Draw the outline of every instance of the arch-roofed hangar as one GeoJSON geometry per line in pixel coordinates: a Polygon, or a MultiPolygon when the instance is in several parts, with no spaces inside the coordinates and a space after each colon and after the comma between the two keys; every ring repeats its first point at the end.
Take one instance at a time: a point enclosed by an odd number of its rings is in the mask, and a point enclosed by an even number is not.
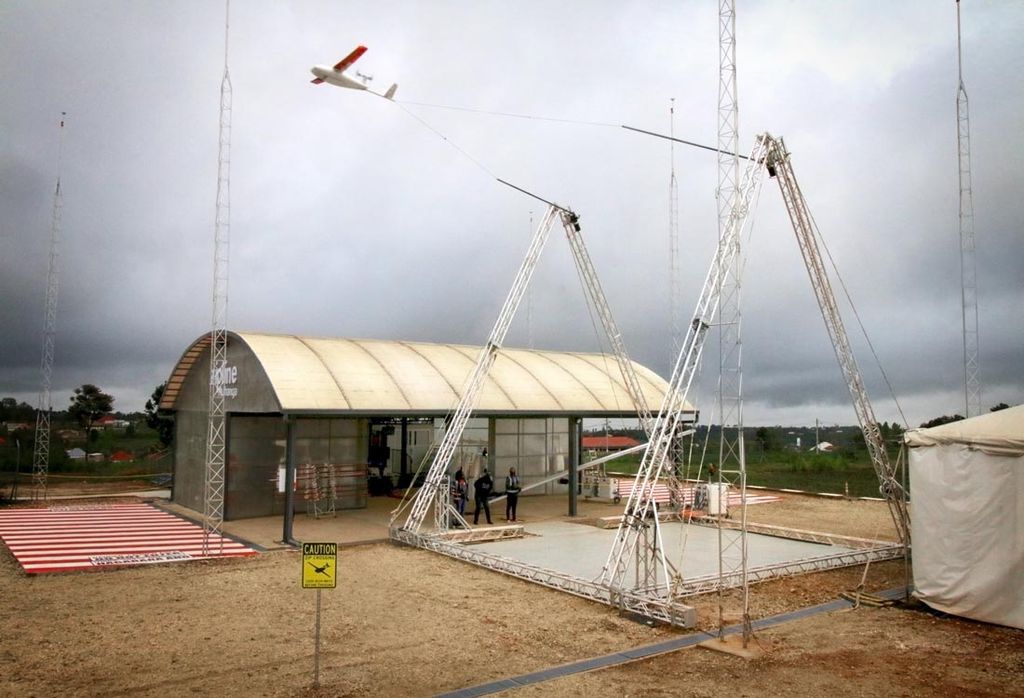
{"type": "MultiPolygon", "coordinates": [[[[482,347],[387,340],[325,338],[251,332],[228,332],[227,365],[223,379],[227,425],[225,518],[234,519],[285,513],[286,468],[290,458],[300,480],[318,464],[331,464],[338,479],[338,508],[364,507],[368,481],[405,486],[441,431],[478,359],[482,347]]],[[[470,477],[484,465],[499,475],[515,464],[527,486],[578,464],[581,419],[637,416],[614,356],[598,353],[561,352],[500,348],[450,467],[452,473],[461,466],[470,477]]],[[[209,380],[209,334],[191,343],[173,369],[159,407],[174,413],[176,435],[173,500],[198,512],[203,509],[209,380]]],[[[641,390],[649,406],[662,404],[668,383],[648,368],[633,362],[641,390]]],[[[554,481],[537,489],[546,493],[568,492],[568,486],[554,481]]],[[[301,512],[311,497],[301,490],[293,504],[301,512]]]]}

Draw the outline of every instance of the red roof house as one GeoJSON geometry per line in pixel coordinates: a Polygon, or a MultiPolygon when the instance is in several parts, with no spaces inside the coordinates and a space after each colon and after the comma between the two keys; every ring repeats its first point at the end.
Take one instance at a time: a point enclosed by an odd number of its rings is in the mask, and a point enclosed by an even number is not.
{"type": "Polygon", "coordinates": [[[601,435],[597,436],[582,436],[582,448],[586,450],[613,451],[623,450],[640,445],[638,441],[630,437],[624,436],[610,436],[601,435]]]}

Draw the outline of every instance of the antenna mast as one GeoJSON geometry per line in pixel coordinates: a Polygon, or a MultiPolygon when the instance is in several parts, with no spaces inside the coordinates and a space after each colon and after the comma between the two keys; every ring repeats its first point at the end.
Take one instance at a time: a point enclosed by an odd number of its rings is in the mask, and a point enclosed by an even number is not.
{"type": "MultiPolygon", "coordinates": [[[[719,579],[740,577],[742,590],[743,647],[747,646],[752,634],[749,612],[749,587],[747,577],[747,553],[745,492],[746,482],[742,403],[741,281],[743,262],[741,239],[736,237],[736,253],[721,271],[718,302],[720,370],[718,404],[720,420],[720,438],[717,486],[721,494],[725,486],[737,488],[741,496],[741,525],[739,530],[726,527],[723,522],[724,512],[719,510],[719,579]]],[[[726,235],[730,216],[742,215],[736,208],[743,204],[739,195],[738,108],[736,63],[735,0],[720,0],[719,27],[718,184],[719,239],[726,235]]],[[[726,625],[724,607],[726,590],[724,584],[719,584],[719,637],[723,639],[726,625]]]]}
{"type": "MultiPolygon", "coordinates": [[[[533,299],[532,286],[527,286],[527,305],[526,312],[527,334],[527,345],[529,349],[534,349],[533,318],[533,299]]],[[[533,212],[530,210],[529,221],[529,228],[532,233],[534,228],[533,217],[533,212]]]]}
{"type": "Polygon", "coordinates": [[[220,554],[220,550],[211,550],[211,541],[219,541],[218,546],[223,547],[221,532],[223,523],[225,480],[226,425],[224,386],[227,361],[227,321],[230,217],[230,152],[232,88],[228,67],[228,51],[230,0],[226,0],[224,67],[220,93],[220,109],[217,194],[216,201],[213,278],[212,327],[210,338],[210,363],[208,429],[204,491],[204,555],[220,554]]]}
{"type": "MultiPolygon", "coordinates": [[[[678,189],[674,163],[674,141],[670,139],[669,227],[669,305],[671,336],[671,348],[669,372],[673,369],[675,359],[680,353],[682,342],[682,334],[679,310],[680,284],[679,273],[678,207],[678,189]]],[[[674,104],[675,98],[670,98],[670,137],[674,139],[674,104]]]]}
{"type": "Polygon", "coordinates": [[[56,313],[59,285],[58,269],[59,255],[59,238],[62,214],[61,170],[64,133],[64,118],[67,112],[62,112],[60,124],[56,183],[53,203],[47,277],[47,288],[45,302],[43,342],[41,364],[41,385],[37,409],[37,420],[34,447],[32,500],[47,500],[47,485],[50,450],[52,400],[51,389],[55,345],[56,313]]]}
{"type": "Polygon", "coordinates": [[[959,227],[962,285],[962,311],[966,417],[975,416],[981,413],[981,393],[979,373],[979,342],[973,201],[971,181],[969,112],[967,95],[962,75],[962,58],[960,16],[960,4],[957,0],[958,91],[957,96],[958,175],[959,181],[959,227]]]}

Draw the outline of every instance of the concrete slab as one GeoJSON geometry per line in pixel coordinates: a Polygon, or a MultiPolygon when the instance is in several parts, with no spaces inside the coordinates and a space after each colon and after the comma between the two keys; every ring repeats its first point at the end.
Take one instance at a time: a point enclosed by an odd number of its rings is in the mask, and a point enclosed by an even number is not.
{"type": "MultiPolygon", "coordinates": [[[[330,541],[345,545],[358,545],[386,541],[391,511],[399,504],[399,500],[387,497],[370,497],[366,509],[340,510],[333,515],[316,518],[303,513],[295,516],[292,529],[293,538],[298,541],[330,541]]],[[[268,551],[290,547],[283,543],[283,515],[266,517],[225,521],[222,528],[224,532],[241,539],[255,543],[268,551]]],[[[201,520],[201,513],[173,503],[162,503],[163,507],[187,518],[201,520]]]]}
{"type": "MultiPolygon", "coordinates": [[[[605,565],[616,534],[615,529],[604,529],[562,521],[545,521],[526,525],[524,538],[480,544],[476,547],[483,551],[522,562],[526,564],[560,572],[584,579],[597,579],[605,565]]],[[[718,574],[718,531],[714,528],[670,522],[661,524],[661,529],[666,553],[674,560],[682,559],[681,569],[686,579],[718,574]]],[[[790,540],[773,536],[748,534],[748,567],[752,568],[817,557],[832,552],[848,552],[853,548],[790,540]]]]}
{"type": "MultiPolygon", "coordinates": [[[[293,537],[300,541],[335,541],[342,545],[354,545],[388,541],[388,527],[392,511],[400,505],[401,500],[393,497],[368,497],[365,509],[340,510],[334,515],[317,519],[303,513],[296,515],[293,524],[293,537]]],[[[580,517],[571,520],[566,516],[567,502],[565,495],[533,495],[521,497],[519,505],[521,523],[527,520],[534,523],[552,520],[594,521],[601,517],[621,515],[624,505],[595,500],[582,500],[579,506],[580,517]]],[[[268,550],[283,548],[283,515],[272,516],[223,522],[223,529],[226,533],[254,543],[268,550]]],[[[164,502],[159,505],[187,518],[201,521],[201,513],[171,502],[164,502]]],[[[494,525],[504,525],[504,507],[499,504],[491,505],[494,525]]],[[[474,526],[474,531],[487,526],[474,526]]]]}

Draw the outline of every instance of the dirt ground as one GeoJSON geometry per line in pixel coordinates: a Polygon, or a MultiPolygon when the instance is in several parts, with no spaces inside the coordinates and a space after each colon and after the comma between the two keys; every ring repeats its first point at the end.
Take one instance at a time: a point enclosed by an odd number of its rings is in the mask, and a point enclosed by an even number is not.
{"type": "MultiPolygon", "coordinates": [[[[322,591],[322,647],[319,689],[313,689],[315,591],[300,588],[298,554],[283,549],[247,559],[205,561],[91,573],[26,576],[5,548],[0,553],[0,695],[34,696],[59,695],[384,696],[426,696],[656,642],[688,632],[636,622],[606,607],[420,550],[380,544],[343,548],[339,553],[338,589],[322,591]]],[[[764,652],[760,658],[744,659],[700,647],[615,667],[512,690],[506,694],[558,696],[793,695],[919,696],[923,695],[1024,696],[1024,631],[937,615],[917,608],[863,608],[813,617],[760,631],[754,644],[764,652]]],[[[751,520],[864,537],[891,538],[892,525],[884,503],[787,497],[785,501],[748,508],[751,520]]],[[[752,587],[751,612],[755,619],[828,601],[862,581],[863,567],[778,580],[752,587]]],[[[903,562],[872,564],[866,575],[866,590],[875,591],[903,585],[903,562]]],[[[694,599],[703,628],[717,627],[717,597],[694,599]]],[[[735,599],[729,599],[726,619],[739,617],[735,599]]]]}

